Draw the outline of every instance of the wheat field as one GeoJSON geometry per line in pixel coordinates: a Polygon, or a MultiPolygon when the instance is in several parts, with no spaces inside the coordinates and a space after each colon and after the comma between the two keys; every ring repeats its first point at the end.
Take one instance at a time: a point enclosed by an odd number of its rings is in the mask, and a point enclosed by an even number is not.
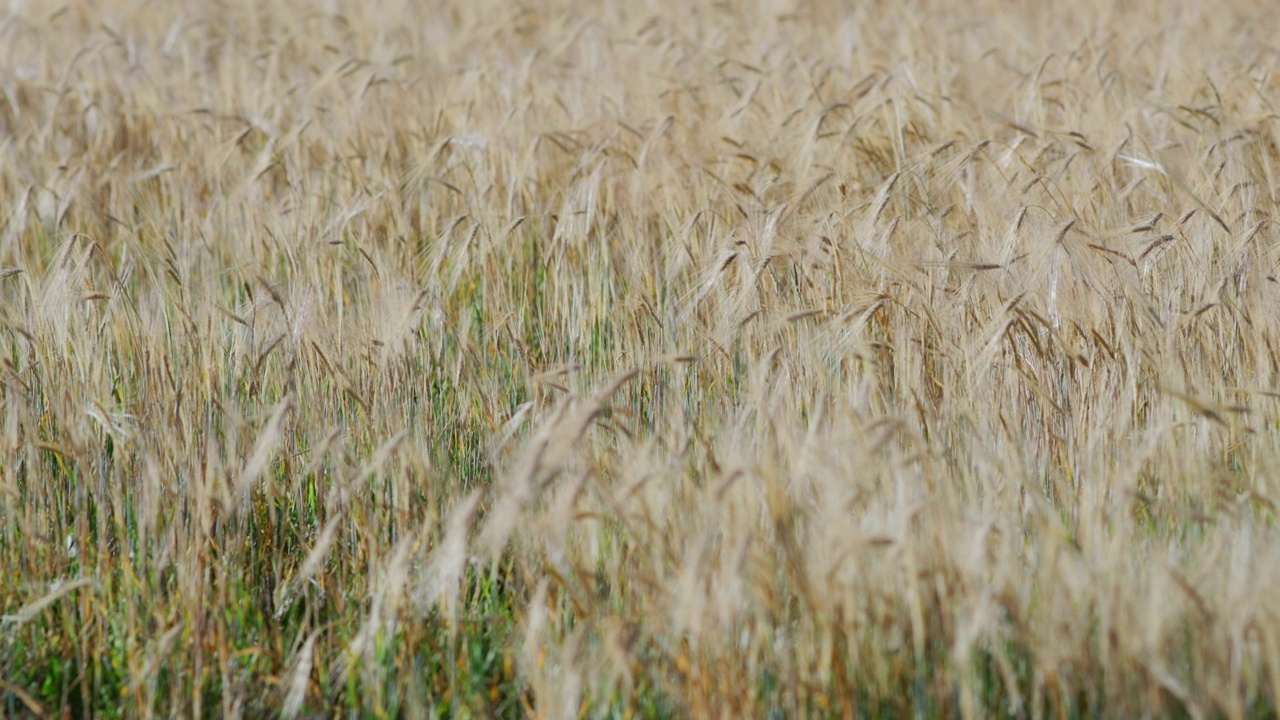
{"type": "Polygon", "coordinates": [[[1280,699],[1280,93],[1280,16],[1264,2],[1007,2],[759,0],[733,3],[281,0],[10,2],[0,23],[0,717],[1071,718],[1274,718],[1280,699]]]}

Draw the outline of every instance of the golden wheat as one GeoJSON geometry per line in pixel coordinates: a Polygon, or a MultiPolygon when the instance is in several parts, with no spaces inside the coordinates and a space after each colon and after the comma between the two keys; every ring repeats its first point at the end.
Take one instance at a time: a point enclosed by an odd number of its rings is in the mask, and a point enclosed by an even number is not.
{"type": "Polygon", "coordinates": [[[998,3],[682,3],[317,2],[13,3],[0,12],[0,317],[5,342],[0,422],[0,715],[169,717],[353,715],[423,717],[1272,717],[1280,700],[1280,406],[1280,264],[1275,10],[1255,2],[998,3]]]}

